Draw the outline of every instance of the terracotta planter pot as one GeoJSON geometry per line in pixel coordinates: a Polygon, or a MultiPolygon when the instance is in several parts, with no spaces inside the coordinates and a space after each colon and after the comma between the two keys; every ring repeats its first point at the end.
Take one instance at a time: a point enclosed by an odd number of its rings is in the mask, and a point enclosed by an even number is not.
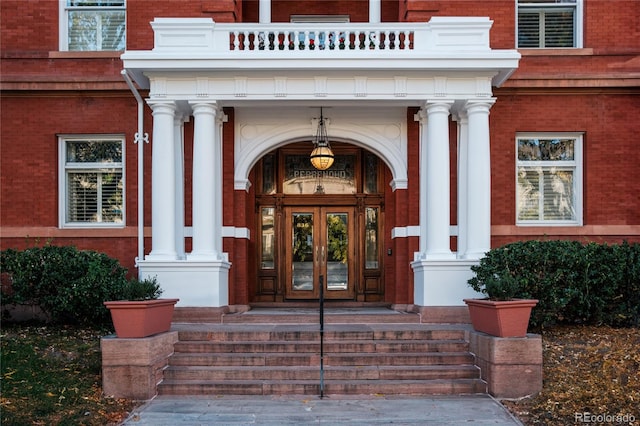
{"type": "Polygon", "coordinates": [[[526,335],[530,316],[532,308],[538,303],[538,300],[526,300],[494,301],[486,299],[463,299],[468,306],[472,324],[475,330],[499,337],[525,337],[526,335]]]}
{"type": "Polygon", "coordinates": [[[145,337],[164,332],[169,331],[171,324],[175,305],[179,299],[153,299],[155,300],[135,301],[108,301],[103,303],[110,311],[114,327],[118,338],[138,338],[145,337]]]}

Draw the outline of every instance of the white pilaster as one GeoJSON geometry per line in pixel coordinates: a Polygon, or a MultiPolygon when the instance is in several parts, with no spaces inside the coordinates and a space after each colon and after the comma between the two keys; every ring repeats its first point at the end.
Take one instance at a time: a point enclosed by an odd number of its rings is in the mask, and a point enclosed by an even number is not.
{"type": "Polygon", "coordinates": [[[271,0],[259,0],[259,23],[263,24],[267,23],[271,23],[271,0]]]}
{"type": "Polygon", "coordinates": [[[473,206],[473,214],[469,214],[467,218],[467,235],[466,250],[464,257],[470,259],[479,259],[491,248],[491,179],[490,156],[489,111],[495,100],[489,100],[471,100],[465,105],[468,118],[468,126],[469,140],[468,153],[467,206],[473,206]]]}
{"type": "Polygon", "coordinates": [[[381,21],[381,0],[369,0],[369,23],[380,23],[381,21]]]}
{"type": "Polygon", "coordinates": [[[214,242],[220,231],[216,227],[214,219],[217,214],[215,198],[217,193],[222,190],[220,183],[216,178],[217,171],[216,152],[215,148],[217,144],[216,120],[217,106],[215,102],[193,102],[192,104],[194,119],[193,170],[193,201],[192,226],[193,230],[192,243],[192,252],[186,257],[190,260],[217,260],[218,256],[214,242]]]}
{"type": "Polygon", "coordinates": [[[144,259],[158,261],[177,260],[177,254],[175,241],[176,235],[175,205],[176,183],[174,132],[174,122],[176,107],[173,101],[148,101],[153,113],[152,166],[152,250],[144,259]]]}
{"type": "Polygon", "coordinates": [[[185,216],[184,212],[185,208],[184,181],[184,125],[185,117],[181,115],[176,115],[174,119],[174,136],[175,158],[176,169],[175,176],[176,193],[175,200],[176,243],[177,259],[185,259],[185,216]]]}
{"type": "Polygon", "coordinates": [[[421,132],[421,154],[420,163],[421,185],[420,191],[421,203],[420,219],[421,227],[421,240],[425,239],[425,243],[421,243],[421,258],[428,260],[442,260],[456,258],[450,249],[450,178],[449,155],[449,112],[453,101],[444,101],[427,102],[425,106],[427,117],[427,132],[421,132]],[[422,226],[423,222],[426,222],[426,226],[422,226]],[[422,176],[426,176],[426,181],[422,176]]]}
{"type": "Polygon", "coordinates": [[[468,197],[468,164],[469,160],[468,145],[469,141],[468,118],[465,111],[458,111],[455,118],[458,124],[458,151],[457,178],[458,185],[457,196],[457,226],[458,230],[457,243],[457,252],[459,258],[463,258],[467,250],[467,225],[469,212],[467,203],[468,197]]]}
{"type": "Polygon", "coordinates": [[[223,261],[227,259],[227,254],[223,252],[223,123],[227,121],[228,117],[223,112],[221,108],[217,111],[214,129],[214,160],[213,164],[214,182],[214,196],[213,217],[214,223],[213,246],[219,260],[223,261]]]}

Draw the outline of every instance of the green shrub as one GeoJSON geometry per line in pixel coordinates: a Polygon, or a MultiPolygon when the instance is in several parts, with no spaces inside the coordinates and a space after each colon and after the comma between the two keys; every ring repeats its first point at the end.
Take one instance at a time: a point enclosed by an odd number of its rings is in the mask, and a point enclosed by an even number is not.
{"type": "Polygon", "coordinates": [[[10,249],[0,252],[3,273],[10,277],[10,286],[2,286],[2,305],[15,304],[37,304],[53,323],[70,323],[101,324],[110,322],[110,315],[103,302],[109,300],[118,300],[127,299],[135,289],[138,298],[157,298],[159,287],[155,281],[150,285],[147,281],[135,286],[136,280],[127,280],[126,276],[127,270],[115,260],[102,253],[91,251],[83,251],[71,246],[57,246],[47,245],[43,247],[35,247],[20,251],[10,249]]]}
{"type": "Polygon", "coordinates": [[[576,241],[526,241],[512,243],[489,251],[479,264],[471,268],[475,275],[468,281],[471,287],[493,299],[525,298],[538,299],[538,304],[532,312],[531,327],[542,327],[558,322],[598,324],[607,324],[617,326],[638,325],[640,313],[640,244],[609,245],[592,243],[584,245],[576,241]]]}

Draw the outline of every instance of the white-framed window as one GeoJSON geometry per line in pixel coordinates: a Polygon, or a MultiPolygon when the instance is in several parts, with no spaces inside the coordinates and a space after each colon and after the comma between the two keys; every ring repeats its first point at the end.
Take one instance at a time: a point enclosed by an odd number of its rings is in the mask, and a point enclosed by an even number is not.
{"type": "Polygon", "coordinates": [[[516,0],[517,6],[517,48],[582,48],[582,8],[583,0],[516,0]]]}
{"type": "Polygon", "coordinates": [[[60,228],[77,227],[124,227],[125,223],[125,144],[124,135],[60,135],[59,142],[60,173],[59,178],[59,224],[60,228]]]}
{"type": "Polygon", "coordinates": [[[516,137],[516,225],[569,225],[582,226],[582,168],[583,135],[579,133],[519,133],[516,137]]]}
{"type": "Polygon", "coordinates": [[[125,0],[60,0],[60,51],[121,51],[125,49],[126,33],[126,7],[125,0]]]}

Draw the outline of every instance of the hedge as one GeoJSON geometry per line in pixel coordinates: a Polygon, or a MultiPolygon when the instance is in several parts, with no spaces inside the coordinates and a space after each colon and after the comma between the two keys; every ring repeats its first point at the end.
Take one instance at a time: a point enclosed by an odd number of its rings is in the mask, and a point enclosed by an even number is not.
{"type": "Polygon", "coordinates": [[[496,280],[501,277],[513,277],[518,290],[518,297],[538,299],[539,303],[532,312],[531,327],[542,327],[558,323],[591,324],[604,324],[614,326],[638,326],[640,322],[640,243],[630,244],[626,242],[612,245],[592,243],[583,244],[577,241],[535,240],[511,243],[491,250],[481,259],[480,264],[471,268],[475,275],[469,282],[471,286],[496,280]]]}

